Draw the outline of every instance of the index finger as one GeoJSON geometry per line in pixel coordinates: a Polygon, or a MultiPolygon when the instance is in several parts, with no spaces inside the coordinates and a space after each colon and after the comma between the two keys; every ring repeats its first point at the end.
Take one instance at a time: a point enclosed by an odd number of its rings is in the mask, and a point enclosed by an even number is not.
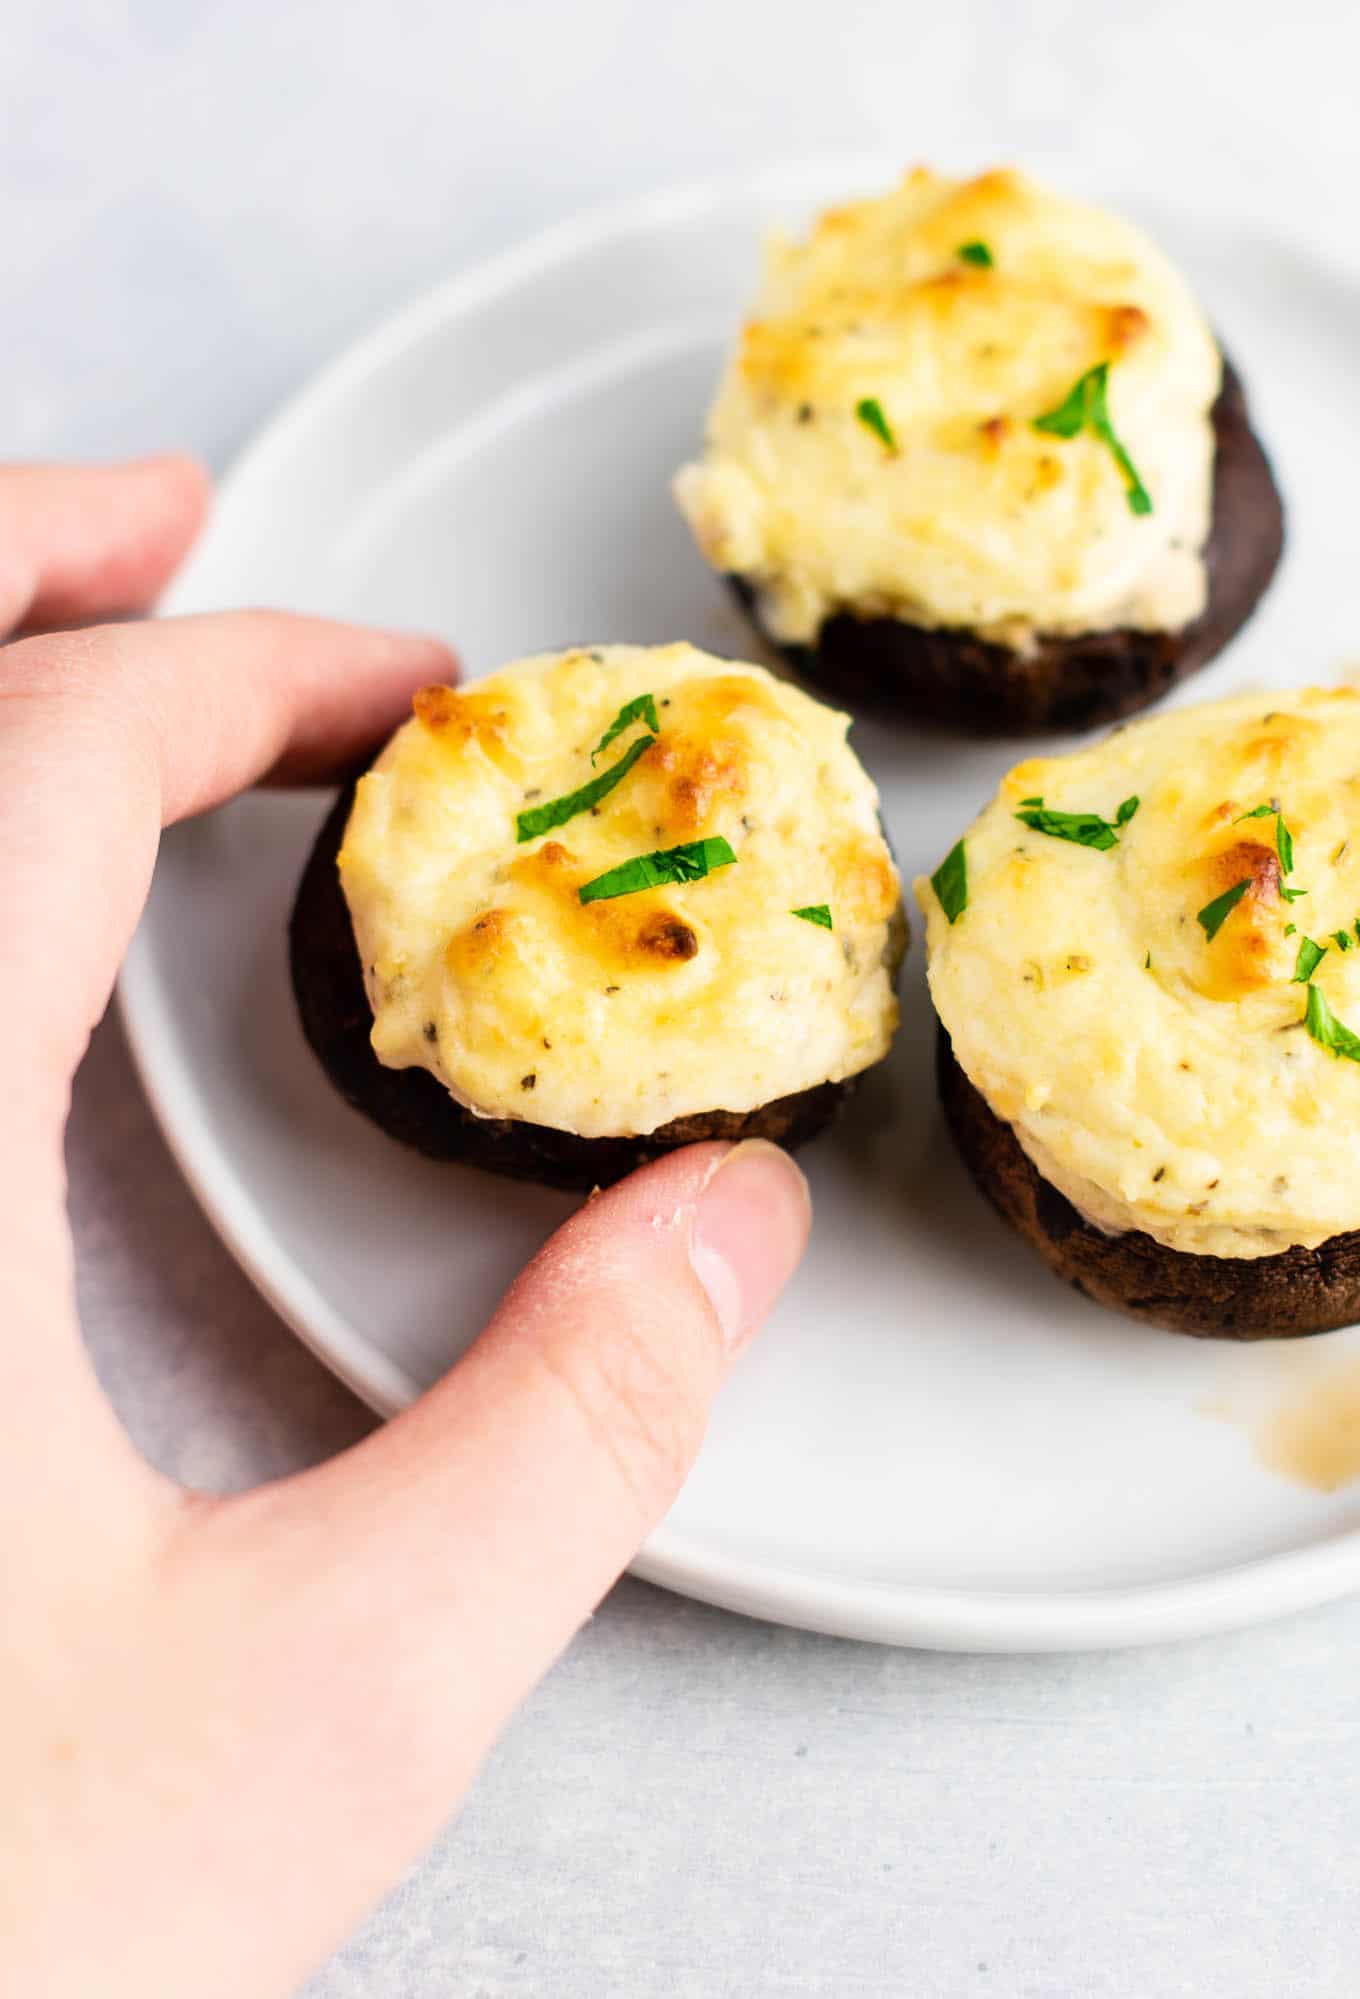
{"type": "Polygon", "coordinates": [[[201,526],[208,504],[211,483],[203,466],[184,454],[166,454],[118,465],[16,464],[0,468],[0,636],[12,629],[52,626],[139,610],[152,603],[179,564],[201,526]]]}
{"type": "Polygon", "coordinates": [[[0,708],[0,850],[7,855],[0,901],[0,1048],[63,1083],[100,1014],[145,898],[162,824],[221,802],[260,777],[315,778],[365,750],[400,717],[416,686],[455,674],[454,657],[441,642],[271,612],[244,612],[93,629],[18,642],[4,652],[0,708]]]}

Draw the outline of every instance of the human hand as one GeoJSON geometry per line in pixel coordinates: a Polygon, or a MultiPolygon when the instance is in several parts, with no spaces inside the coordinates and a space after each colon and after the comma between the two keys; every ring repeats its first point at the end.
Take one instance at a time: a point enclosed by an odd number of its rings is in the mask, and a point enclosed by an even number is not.
{"type": "MultiPolygon", "coordinates": [[[[610,1585],[677,1490],[732,1354],[760,1323],[803,1250],[809,1205],[798,1169],[773,1147],[702,1145],[669,1156],[587,1203],[531,1262],[463,1361],[409,1411],[335,1460],[274,1485],[224,1500],[178,1490],[138,1458],[94,1381],[75,1314],[61,1156],[70,1082],[143,904],[162,825],[220,802],[254,780],[316,781],[392,727],[416,686],[455,672],[442,644],[254,611],[21,637],[0,653],[0,1062],[8,1138],[0,1174],[0,1539],[6,1572],[0,1691],[6,1853],[0,1871],[0,1990],[52,1999],[267,1999],[288,1993],[434,1835],[507,1717],[610,1585]]],[[[116,470],[0,470],[0,629],[27,629],[138,608],[155,596],[192,538],[207,503],[204,477],[187,461],[166,458],[116,470]]]]}

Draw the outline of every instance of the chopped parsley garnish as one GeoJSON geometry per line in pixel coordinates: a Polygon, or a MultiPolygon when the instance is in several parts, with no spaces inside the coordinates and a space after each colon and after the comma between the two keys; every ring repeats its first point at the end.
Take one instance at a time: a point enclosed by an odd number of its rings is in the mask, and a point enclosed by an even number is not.
{"type": "Polygon", "coordinates": [[[523,843],[561,826],[582,812],[591,809],[613,790],[657,739],[649,734],[630,745],[618,762],[574,792],[519,813],[516,818],[517,842],[523,843]]]}
{"type": "Polygon", "coordinates": [[[1126,449],[1114,430],[1108,408],[1107,387],[1110,364],[1107,359],[1081,376],[1059,406],[1033,419],[1032,426],[1035,430],[1067,439],[1074,438],[1085,428],[1109,449],[1124,481],[1130,511],[1140,516],[1153,512],[1152,501],[1126,449]]]}
{"type": "Polygon", "coordinates": [[[1308,1033],[1317,1043],[1335,1056],[1360,1062],[1360,1038],[1333,1014],[1319,987],[1309,984],[1307,994],[1307,1009],[1305,1023],[1308,1033]]]}
{"type": "Polygon", "coordinates": [[[1205,932],[1207,940],[1212,941],[1227,917],[1252,885],[1252,878],[1248,877],[1237,883],[1197,912],[1197,920],[1205,932]]]}
{"type": "Polygon", "coordinates": [[[626,895],[649,889],[702,879],[712,872],[735,862],[737,858],[728,841],[723,836],[714,836],[630,859],[581,886],[577,893],[582,904],[626,895]]]}
{"type": "Polygon", "coordinates": [[[1311,939],[1305,936],[1299,945],[1295,968],[1291,982],[1308,984],[1319,963],[1327,953],[1327,947],[1319,945],[1311,939]]]}
{"type": "Polygon", "coordinates": [[[994,258],[988,245],[982,240],[971,240],[958,246],[957,255],[961,261],[978,268],[993,268],[994,258]]]}
{"type": "Polygon", "coordinates": [[[1291,903],[1300,899],[1310,893],[1305,889],[1283,887],[1280,892],[1284,900],[1291,903]]]}
{"type": "Polygon", "coordinates": [[[889,451],[896,451],[897,447],[895,436],[879,401],[875,398],[864,398],[857,403],[855,414],[859,421],[876,435],[889,451]]]}
{"type": "Polygon", "coordinates": [[[659,734],[659,723],[654,695],[645,693],[622,707],[591,753],[592,766],[600,754],[621,734],[636,721],[643,720],[654,736],[659,734]]]}
{"type": "Polygon", "coordinates": [[[827,904],[805,906],[792,910],[791,915],[829,930],[833,929],[832,915],[827,904]]]}
{"type": "Polygon", "coordinates": [[[939,903],[951,926],[966,909],[968,900],[967,871],[965,842],[960,838],[930,879],[939,903]]]}
{"type": "Polygon", "coordinates": [[[1137,796],[1128,797],[1119,805],[1113,822],[1094,812],[1070,813],[1045,807],[1042,796],[1024,799],[1015,817],[1030,828],[1050,836],[1099,850],[1108,850],[1118,843],[1120,830],[1129,823],[1138,810],[1140,801],[1137,796]]]}
{"type": "Polygon", "coordinates": [[[1233,824],[1242,823],[1246,820],[1272,816],[1276,817],[1276,846],[1282,872],[1287,874],[1293,871],[1294,855],[1292,837],[1282,815],[1281,809],[1277,801],[1272,800],[1241,815],[1233,824]]]}
{"type": "Polygon", "coordinates": [[[1286,937],[1296,934],[1297,930],[1297,926],[1292,922],[1284,927],[1283,935],[1286,937]]]}
{"type": "Polygon", "coordinates": [[[1352,947],[1352,939],[1349,933],[1343,929],[1332,933],[1334,942],[1342,953],[1348,952],[1352,947]]]}

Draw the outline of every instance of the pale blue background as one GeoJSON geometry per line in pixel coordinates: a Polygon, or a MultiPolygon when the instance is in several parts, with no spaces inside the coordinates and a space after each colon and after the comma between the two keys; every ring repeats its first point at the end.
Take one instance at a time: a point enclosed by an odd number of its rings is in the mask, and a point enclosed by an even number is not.
{"type": "MultiPolygon", "coordinates": [[[[449,270],[587,202],[810,149],[860,147],[964,165],[1022,156],[1093,188],[1130,187],[1257,213],[1360,268],[1357,12],[1339,5],[911,3],[907,0],[694,0],[672,8],[598,0],[419,5],[411,1],[11,0],[0,22],[1,449],[7,454],[115,453],[189,442],[218,463],[338,344],[449,270]]],[[[896,1654],[752,1625],[630,1583],[620,1587],[509,1733],[457,1827],[307,1991],[307,1998],[728,1999],[783,1993],[838,1999],[1143,1999],[1354,1995],[1354,1854],[1360,1839],[1359,1603],[1248,1635],[1140,1655],[1007,1661],[896,1654]]],[[[202,1222],[150,1123],[115,1026],[105,1024],[78,1086],[70,1153],[83,1308],[102,1371],[135,1434],[162,1465],[205,1484],[246,1484],[342,1446],[367,1420],[257,1301],[202,1222]]]]}

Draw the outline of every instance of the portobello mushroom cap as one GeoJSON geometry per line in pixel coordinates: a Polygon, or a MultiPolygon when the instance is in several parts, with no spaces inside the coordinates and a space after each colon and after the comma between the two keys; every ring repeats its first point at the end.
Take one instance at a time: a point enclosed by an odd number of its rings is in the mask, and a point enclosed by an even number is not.
{"type": "Polygon", "coordinates": [[[1360,1232],[1339,1233],[1311,1249],[1296,1246],[1262,1258],[1228,1258],[1173,1250],[1139,1229],[1111,1236],[1089,1224],[1060,1191],[1040,1174],[1007,1122],[998,1117],[958,1064],[943,1024],[937,1039],[937,1074],[941,1104],[956,1145],[975,1182],[1001,1216],[1024,1237],[1056,1273],[1093,1301],[1142,1320],[1196,1336],[1242,1340],[1299,1337],[1333,1330],[1360,1320],[1360,1232]]]}
{"type": "Polygon", "coordinates": [[[921,720],[981,735],[1013,735],[1083,729],[1119,719],[1149,705],[1217,655],[1247,622],[1274,575],[1284,546],[1283,506],[1266,453],[1252,428],[1241,380],[1225,356],[1222,385],[1211,414],[1215,446],[1211,530],[1204,549],[1207,598],[1202,614],[1180,630],[1115,629],[1070,635],[1039,635],[1031,650],[1015,651],[960,628],[920,626],[889,617],[837,612],[826,621],[812,644],[781,644],[763,627],[754,584],[739,574],[726,578],[764,638],[799,674],[836,702],[891,718],[921,720]]]}
{"type": "Polygon", "coordinates": [[[342,789],[319,832],[302,876],[289,923],[290,972],[304,1035],[339,1094],[392,1137],[433,1159],[475,1166],[514,1178],[579,1192],[608,1184],[667,1152],[694,1142],[762,1137],[793,1151],[826,1128],[859,1078],[821,1084],[739,1114],[720,1109],[675,1119],[645,1136],[587,1137],[518,1119],[480,1117],[463,1107],[426,1069],[390,1069],[379,1062],[370,1043],[373,1017],[336,862],[356,793],[356,779],[342,789]]]}
{"type": "Polygon", "coordinates": [[[342,1095],[392,1135],[429,1155],[568,1188],[590,1188],[686,1143],[761,1137],[795,1148],[828,1123],[856,1076],[888,1053],[898,1017],[894,980],[906,938],[899,877],[882,831],[874,785],[846,742],[848,720],[761,668],[678,645],[579,647],[515,662],[467,687],[418,689],[409,718],[340,795],[322,827],[302,878],[289,929],[292,978],[307,1040],[342,1095]]]}

